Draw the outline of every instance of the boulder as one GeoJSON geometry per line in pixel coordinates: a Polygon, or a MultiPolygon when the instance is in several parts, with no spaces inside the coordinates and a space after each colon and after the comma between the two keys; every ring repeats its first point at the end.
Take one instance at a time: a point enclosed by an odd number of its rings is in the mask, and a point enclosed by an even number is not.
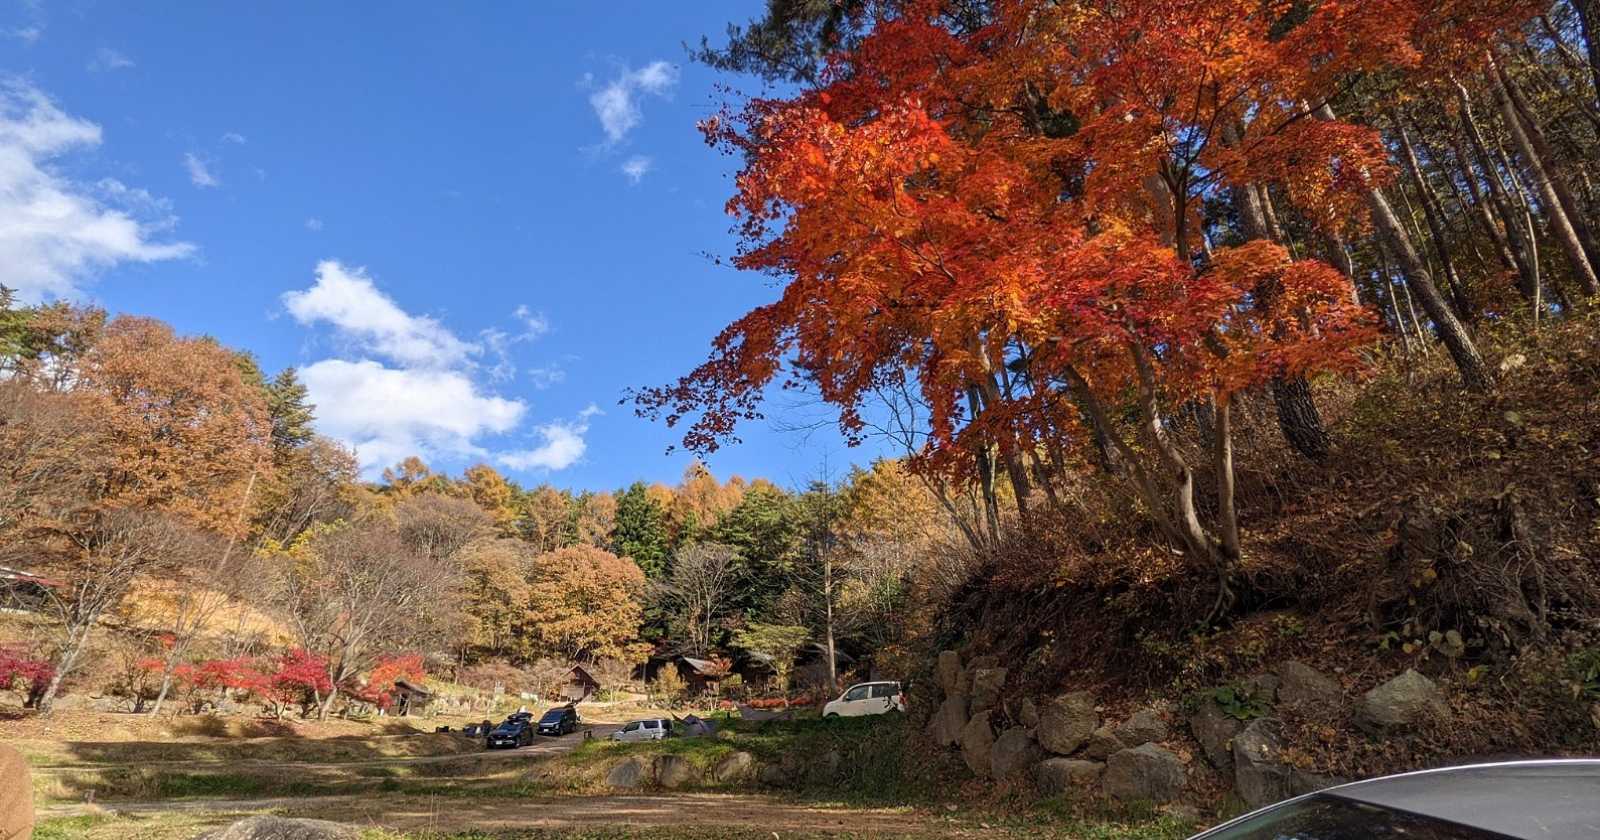
{"type": "Polygon", "coordinates": [[[1007,675],[1007,668],[982,668],[971,670],[971,686],[969,696],[970,710],[975,713],[996,707],[1000,700],[1007,675]]]}
{"type": "Polygon", "coordinates": [[[1126,745],[1119,741],[1113,728],[1107,724],[1097,728],[1090,734],[1082,752],[1083,757],[1091,760],[1103,762],[1112,754],[1126,748],[1126,745]]]}
{"type": "Polygon", "coordinates": [[[1232,756],[1235,769],[1235,789],[1238,796],[1252,808],[1258,808],[1288,798],[1292,791],[1292,770],[1281,758],[1282,745],[1278,734],[1276,722],[1270,719],[1262,719],[1253,722],[1233,738],[1232,756]]]}
{"type": "Polygon", "coordinates": [[[1003,779],[1013,775],[1027,771],[1043,757],[1043,752],[1036,742],[1032,732],[1025,728],[1019,726],[1007,729],[995,740],[990,749],[991,775],[994,779],[1003,779]]]}
{"type": "Polygon", "coordinates": [[[815,757],[807,769],[807,775],[810,781],[816,784],[826,785],[834,782],[838,779],[840,766],[843,762],[841,753],[836,749],[830,749],[815,757]]]}
{"type": "Polygon", "coordinates": [[[1177,755],[1155,744],[1149,743],[1117,752],[1108,759],[1102,781],[1103,789],[1108,796],[1125,801],[1142,801],[1160,805],[1174,801],[1179,797],[1185,782],[1186,771],[1182,761],[1177,755]]]}
{"type": "Polygon", "coordinates": [[[679,755],[668,754],[657,756],[653,763],[653,772],[657,783],[666,788],[679,788],[698,780],[700,772],[691,762],[679,755]]]}
{"type": "Polygon", "coordinates": [[[1037,739],[1046,750],[1057,755],[1069,755],[1083,745],[1100,724],[1093,696],[1086,692],[1071,692],[1048,700],[1039,707],[1039,722],[1036,732],[1037,739]]]}
{"type": "Polygon", "coordinates": [[[1281,681],[1277,675],[1270,673],[1261,673],[1245,678],[1243,686],[1248,696],[1259,701],[1270,705],[1275,702],[1281,681]]]}
{"type": "Polygon", "coordinates": [[[789,782],[789,775],[779,765],[766,765],[761,767],[756,776],[758,782],[763,785],[775,787],[786,787],[789,782]]]}
{"type": "Polygon", "coordinates": [[[757,763],[755,758],[751,753],[743,751],[736,751],[726,756],[714,764],[710,771],[710,778],[716,782],[725,784],[744,782],[749,780],[755,776],[757,771],[757,763]]]}
{"type": "Polygon", "coordinates": [[[1030,698],[1024,698],[1020,704],[1019,715],[1019,720],[1022,725],[1031,729],[1036,728],[1039,722],[1039,714],[1037,704],[1030,698]]]}
{"type": "Polygon", "coordinates": [[[1290,784],[1290,792],[1293,797],[1317,792],[1350,781],[1347,779],[1335,776],[1313,773],[1296,769],[1291,771],[1290,784]]]}
{"type": "Polygon", "coordinates": [[[933,741],[943,747],[950,747],[959,743],[961,732],[968,720],[968,701],[966,695],[959,693],[954,693],[947,696],[931,717],[928,731],[933,741]]]}
{"type": "Polygon", "coordinates": [[[289,818],[263,815],[250,817],[200,835],[196,840],[358,840],[361,831],[355,827],[322,820],[289,818]]]}
{"type": "Polygon", "coordinates": [[[989,712],[980,712],[972,717],[962,731],[960,741],[963,759],[971,771],[979,777],[987,777],[991,770],[991,750],[995,740],[992,732],[989,712]]]}
{"type": "Polygon", "coordinates": [[[1433,681],[1413,670],[1409,670],[1367,692],[1359,701],[1356,717],[1357,725],[1371,732],[1380,732],[1413,724],[1425,719],[1446,717],[1449,712],[1441,690],[1433,681]]]}
{"type": "Polygon", "coordinates": [[[1105,769],[1104,762],[1063,758],[1047,758],[1035,765],[1034,772],[1035,781],[1041,792],[1047,795],[1061,795],[1074,790],[1088,788],[1098,783],[1105,769]]]}
{"type": "Polygon", "coordinates": [[[1191,732],[1199,743],[1206,758],[1213,766],[1226,774],[1232,771],[1234,765],[1232,756],[1233,740],[1244,727],[1242,722],[1226,714],[1214,700],[1207,698],[1202,700],[1197,710],[1190,717],[1188,722],[1191,732]]]}
{"type": "Polygon", "coordinates": [[[608,787],[625,788],[632,788],[644,786],[654,781],[652,764],[641,757],[635,756],[626,759],[613,766],[607,773],[605,781],[608,787]]]}
{"type": "Polygon", "coordinates": [[[958,652],[951,650],[944,650],[939,653],[936,664],[936,674],[941,691],[947,696],[953,693],[964,692],[963,682],[964,678],[963,667],[958,652]]]}
{"type": "Polygon", "coordinates": [[[1337,706],[1343,699],[1343,687],[1337,680],[1301,662],[1290,661],[1282,664],[1277,671],[1280,682],[1278,687],[1277,700],[1284,705],[1310,710],[1323,710],[1337,706]]]}
{"type": "Polygon", "coordinates": [[[1154,709],[1146,708],[1137,711],[1114,730],[1117,739],[1124,745],[1137,746],[1147,743],[1162,741],[1168,737],[1168,727],[1162,717],[1154,709]]]}

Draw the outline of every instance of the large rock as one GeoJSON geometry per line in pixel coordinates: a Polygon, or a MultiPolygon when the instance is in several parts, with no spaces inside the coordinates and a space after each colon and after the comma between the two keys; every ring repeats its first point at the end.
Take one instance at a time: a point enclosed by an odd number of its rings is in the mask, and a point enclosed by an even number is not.
{"type": "Polygon", "coordinates": [[[288,818],[262,815],[250,817],[201,835],[195,840],[358,840],[361,832],[355,827],[322,820],[288,818]]]}
{"type": "Polygon", "coordinates": [[[1235,789],[1238,796],[1252,808],[1257,808],[1288,798],[1293,792],[1293,771],[1282,759],[1282,744],[1278,734],[1276,722],[1270,719],[1262,719],[1253,722],[1233,738],[1232,756],[1235,769],[1235,789]]]}
{"type": "Polygon", "coordinates": [[[1243,682],[1244,691],[1250,698],[1269,705],[1275,703],[1281,680],[1277,675],[1270,673],[1261,673],[1247,677],[1243,682]]]}
{"type": "Polygon", "coordinates": [[[1202,700],[1198,709],[1189,717],[1189,726],[1192,733],[1201,746],[1203,754],[1210,763],[1225,774],[1231,772],[1234,766],[1232,754],[1233,741],[1244,727],[1242,722],[1226,714],[1214,700],[1207,698],[1202,700]]]}
{"type": "Polygon", "coordinates": [[[1182,761],[1177,755],[1155,744],[1148,744],[1116,752],[1108,760],[1102,782],[1105,793],[1114,798],[1125,801],[1143,801],[1155,804],[1163,804],[1177,800],[1185,783],[1186,771],[1182,761]]]}
{"type": "Polygon", "coordinates": [[[1369,731],[1378,732],[1407,726],[1429,718],[1444,718],[1450,713],[1442,692],[1434,682],[1414,670],[1409,670],[1367,692],[1358,705],[1356,719],[1359,726],[1369,731]]]}
{"type": "Polygon", "coordinates": [[[990,752],[992,779],[1003,779],[1015,774],[1025,772],[1043,757],[1043,752],[1034,739],[1033,733],[1023,727],[1012,727],[1003,732],[993,743],[990,752]]]}
{"type": "Polygon", "coordinates": [[[1047,751],[1059,755],[1069,755],[1082,746],[1099,726],[1099,717],[1095,707],[1094,697],[1086,692],[1071,692],[1051,699],[1042,704],[1039,710],[1039,722],[1036,733],[1038,741],[1047,751]]]}
{"type": "Polygon", "coordinates": [[[1035,781],[1041,792],[1047,795],[1061,795],[1070,791],[1088,788],[1098,783],[1105,769],[1103,762],[1055,757],[1046,759],[1038,763],[1034,769],[1035,781]]]}
{"type": "Polygon", "coordinates": [[[979,777],[987,777],[991,770],[991,751],[995,739],[992,731],[989,712],[980,712],[972,717],[962,731],[960,742],[963,759],[971,771],[979,777]]]}
{"type": "Polygon", "coordinates": [[[951,650],[943,650],[938,655],[936,666],[936,674],[941,691],[947,696],[953,693],[964,692],[963,682],[964,678],[963,667],[958,652],[951,650]]]}
{"type": "Polygon", "coordinates": [[[724,784],[748,781],[756,775],[757,769],[757,763],[755,758],[751,753],[743,751],[736,751],[726,756],[717,762],[711,767],[710,776],[713,781],[724,784]]]}
{"type": "Polygon", "coordinates": [[[790,778],[783,768],[777,765],[763,765],[757,774],[757,781],[761,784],[774,787],[784,787],[789,784],[790,778]]]}
{"type": "Polygon", "coordinates": [[[611,787],[622,788],[633,788],[643,786],[653,782],[652,764],[638,755],[625,759],[612,767],[606,775],[606,784],[611,787]]]}
{"type": "Polygon", "coordinates": [[[1082,757],[1092,760],[1103,762],[1116,752],[1127,747],[1117,737],[1113,728],[1107,724],[1097,728],[1090,734],[1082,750],[1082,757]]]}
{"type": "Polygon", "coordinates": [[[1001,697],[1007,674],[1007,668],[982,668],[971,671],[971,686],[969,696],[970,709],[974,713],[991,709],[997,706],[1001,697]]]}
{"type": "Polygon", "coordinates": [[[1319,711],[1337,707],[1342,702],[1343,688],[1338,681],[1301,662],[1291,661],[1282,664],[1277,671],[1280,680],[1277,692],[1277,702],[1285,706],[1296,707],[1310,711],[1319,711]]]}
{"type": "Polygon", "coordinates": [[[934,742],[943,747],[950,747],[959,743],[961,733],[968,720],[968,701],[965,695],[958,692],[947,696],[930,719],[929,734],[934,742]]]}
{"type": "Polygon", "coordinates": [[[1024,698],[1020,704],[1019,715],[1019,720],[1022,725],[1031,729],[1037,728],[1039,721],[1039,713],[1037,705],[1032,698],[1024,698]]]}
{"type": "Polygon", "coordinates": [[[1138,746],[1147,743],[1162,741],[1168,737],[1168,727],[1163,718],[1154,709],[1146,708],[1137,711],[1114,730],[1117,738],[1121,743],[1130,746],[1138,746]]]}
{"type": "Polygon", "coordinates": [[[657,783],[666,788],[678,788],[698,780],[700,773],[694,765],[682,756],[671,754],[657,756],[653,763],[653,771],[657,783]]]}

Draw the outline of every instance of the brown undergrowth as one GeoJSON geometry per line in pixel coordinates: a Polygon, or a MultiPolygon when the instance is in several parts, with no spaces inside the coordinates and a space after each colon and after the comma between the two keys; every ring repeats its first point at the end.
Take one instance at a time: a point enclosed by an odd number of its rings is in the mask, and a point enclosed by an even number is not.
{"type": "Polygon", "coordinates": [[[1455,708],[1454,724],[1381,740],[1369,739],[1350,725],[1349,709],[1327,709],[1315,721],[1282,711],[1295,762],[1317,772],[1354,776],[1477,756],[1600,750],[1600,643],[1600,319],[1591,314],[1539,330],[1480,328],[1500,371],[1498,387],[1488,396],[1463,393],[1444,353],[1426,359],[1378,358],[1365,380],[1315,383],[1335,447],[1327,460],[1316,464],[1287,451],[1273,426],[1270,400],[1257,396],[1243,400],[1238,468],[1243,546],[1238,605],[1223,621],[1201,626],[1215,593],[1214,577],[1163,545],[1131,498],[1084,492],[1029,533],[1015,536],[951,599],[935,641],[1011,663],[1018,696],[1075,688],[1094,689],[1113,713],[1157,695],[1178,701],[1298,658],[1338,677],[1351,699],[1409,666],[1443,683],[1455,708]]]}

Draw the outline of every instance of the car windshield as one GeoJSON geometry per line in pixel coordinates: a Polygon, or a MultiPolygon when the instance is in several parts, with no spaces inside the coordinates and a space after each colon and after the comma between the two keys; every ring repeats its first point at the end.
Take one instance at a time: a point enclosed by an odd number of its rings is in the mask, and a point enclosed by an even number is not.
{"type": "Polygon", "coordinates": [[[566,712],[561,709],[554,709],[545,713],[540,722],[546,724],[560,723],[566,712]]]}
{"type": "Polygon", "coordinates": [[[1326,795],[1322,795],[1281,805],[1235,825],[1201,836],[1206,840],[1369,840],[1402,837],[1406,840],[1506,840],[1502,835],[1411,813],[1326,795]]]}

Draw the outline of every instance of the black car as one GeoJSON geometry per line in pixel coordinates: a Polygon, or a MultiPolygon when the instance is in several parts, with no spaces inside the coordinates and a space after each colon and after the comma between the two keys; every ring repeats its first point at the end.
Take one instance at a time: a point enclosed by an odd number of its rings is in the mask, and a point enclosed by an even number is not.
{"type": "Polygon", "coordinates": [[[515,748],[532,743],[532,730],[527,721],[511,719],[502,723],[489,732],[486,739],[486,748],[493,749],[502,747],[509,748],[515,748]]]}
{"type": "Polygon", "coordinates": [[[549,709],[538,722],[537,730],[540,735],[559,736],[575,732],[580,722],[576,710],[571,705],[549,709]]]}
{"type": "Polygon", "coordinates": [[[1196,836],[1193,840],[1373,840],[1390,837],[1411,840],[1559,840],[1600,837],[1600,760],[1548,760],[1498,763],[1422,771],[1338,786],[1272,806],[1196,836]]]}

